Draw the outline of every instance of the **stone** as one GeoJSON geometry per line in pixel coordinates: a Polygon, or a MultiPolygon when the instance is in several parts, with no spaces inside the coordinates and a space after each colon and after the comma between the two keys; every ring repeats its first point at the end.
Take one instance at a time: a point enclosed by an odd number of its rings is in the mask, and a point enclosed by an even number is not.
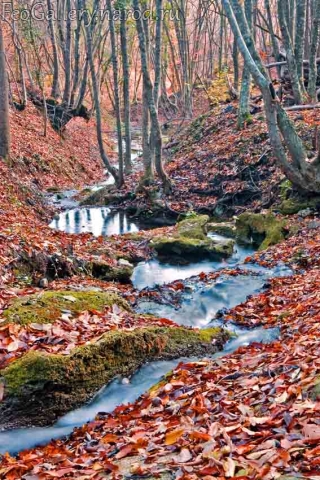
{"type": "Polygon", "coordinates": [[[301,209],[298,213],[298,217],[299,216],[303,218],[305,218],[313,214],[313,210],[310,208],[306,208],[302,210],[301,209]]]}
{"type": "Polygon", "coordinates": [[[123,260],[122,258],[118,260],[118,265],[121,266],[126,266],[132,268],[133,266],[128,260],[124,259],[123,260]]]}
{"type": "Polygon", "coordinates": [[[39,283],[39,287],[42,288],[47,288],[49,284],[48,280],[47,278],[43,278],[41,279],[40,279],[39,283]]]}

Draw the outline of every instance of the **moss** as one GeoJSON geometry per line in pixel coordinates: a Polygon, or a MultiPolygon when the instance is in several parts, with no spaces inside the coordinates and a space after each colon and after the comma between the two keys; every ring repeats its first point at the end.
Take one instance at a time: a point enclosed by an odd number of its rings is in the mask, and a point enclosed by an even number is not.
{"type": "Polygon", "coordinates": [[[169,257],[178,257],[203,259],[208,258],[215,259],[221,257],[227,257],[233,254],[234,242],[231,240],[221,241],[217,242],[209,238],[202,240],[182,236],[178,237],[155,237],[151,242],[151,246],[157,251],[160,256],[169,257]]]}
{"type": "Polygon", "coordinates": [[[205,227],[207,232],[211,232],[214,233],[228,237],[233,238],[236,236],[236,228],[234,224],[235,223],[227,222],[222,222],[220,223],[207,223],[205,227]]]}
{"type": "Polygon", "coordinates": [[[308,199],[294,198],[284,199],[281,203],[278,209],[283,215],[292,215],[297,213],[302,210],[309,208],[313,209],[317,209],[320,204],[320,197],[315,197],[308,199]]]}
{"type": "Polygon", "coordinates": [[[227,257],[233,253],[234,242],[230,240],[220,240],[218,241],[206,236],[205,229],[209,219],[208,215],[196,215],[187,218],[178,223],[176,229],[172,232],[170,236],[159,236],[152,239],[150,245],[157,251],[160,256],[169,257],[183,257],[187,258],[191,257],[197,259],[227,257]]]}
{"type": "Polygon", "coordinates": [[[105,263],[96,261],[98,262],[91,262],[89,269],[92,275],[96,278],[102,279],[106,281],[117,281],[123,283],[130,283],[130,281],[134,268],[133,266],[124,265],[120,266],[111,266],[105,263]]]}
{"type": "Polygon", "coordinates": [[[154,327],[141,328],[131,331],[111,331],[105,334],[98,342],[75,348],[69,356],[50,354],[32,351],[16,361],[0,372],[4,381],[6,390],[6,397],[25,402],[25,408],[30,408],[30,402],[41,403],[42,407],[44,402],[51,407],[53,403],[58,402],[55,406],[59,414],[67,409],[75,406],[87,399],[90,395],[117,375],[126,375],[130,374],[143,363],[150,360],[160,358],[176,358],[186,355],[202,355],[216,352],[229,337],[228,332],[217,328],[213,328],[200,331],[181,327],[169,327],[154,327]]]}
{"type": "Polygon", "coordinates": [[[23,324],[36,323],[49,323],[53,322],[60,317],[63,310],[68,310],[74,315],[86,310],[95,310],[102,311],[105,306],[116,304],[126,310],[131,310],[126,301],[114,293],[90,291],[47,291],[42,293],[16,299],[12,301],[9,307],[3,314],[7,321],[23,324]]]}
{"type": "Polygon", "coordinates": [[[201,239],[201,240],[206,238],[205,231],[204,229],[210,218],[206,215],[200,215],[198,216],[189,217],[177,224],[177,235],[179,236],[196,239],[201,239]]]}
{"type": "Polygon", "coordinates": [[[253,240],[260,244],[259,250],[263,250],[284,240],[286,231],[286,224],[285,220],[277,218],[276,216],[271,213],[263,214],[257,214],[246,212],[239,216],[236,221],[236,229],[237,233],[236,237],[239,242],[248,243],[253,240]]]}

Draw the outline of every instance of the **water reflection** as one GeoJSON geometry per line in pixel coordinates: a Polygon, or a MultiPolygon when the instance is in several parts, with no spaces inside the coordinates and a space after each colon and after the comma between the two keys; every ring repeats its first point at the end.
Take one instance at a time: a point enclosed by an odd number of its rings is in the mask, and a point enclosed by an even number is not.
{"type": "Polygon", "coordinates": [[[79,208],[60,213],[57,217],[53,219],[49,226],[54,229],[73,234],[86,233],[91,233],[95,236],[107,236],[117,234],[121,234],[137,232],[139,229],[135,222],[129,218],[125,212],[115,212],[106,207],[86,207],[84,208],[79,208]]]}
{"type": "Polygon", "coordinates": [[[208,261],[194,262],[187,264],[179,265],[160,262],[159,260],[155,259],[146,262],[142,262],[135,268],[132,279],[133,284],[136,288],[141,289],[172,282],[176,280],[182,280],[201,273],[201,272],[208,273],[218,269],[235,266],[242,262],[245,258],[254,252],[254,248],[250,247],[246,248],[236,245],[233,255],[229,258],[216,261],[208,261]]]}

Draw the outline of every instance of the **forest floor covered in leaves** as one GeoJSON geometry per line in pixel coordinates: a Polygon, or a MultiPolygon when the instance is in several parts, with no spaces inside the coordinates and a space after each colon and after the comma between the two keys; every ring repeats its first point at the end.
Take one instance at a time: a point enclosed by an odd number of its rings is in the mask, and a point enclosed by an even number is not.
{"type": "MultiPolygon", "coordinates": [[[[8,480],[132,478],[195,479],[284,479],[303,478],[318,480],[320,473],[320,372],[319,349],[320,305],[319,301],[320,225],[315,209],[306,215],[289,217],[289,224],[295,226],[286,240],[254,255],[254,261],[263,266],[273,266],[282,261],[292,269],[292,276],[272,279],[263,291],[223,314],[223,320],[248,327],[279,327],[281,334],[280,339],[269,344],[252,344],[220,359],[182,364],[162,381],[132,404],[118,407],[113,413],[98,415],[95,420],[74,431],[70,438],[52,441],[49,445],[22,452],[16,458],[5,454],[0,461],[0,478],[8,480]]],[[[72,127],[73,145],[62,143],[52,130],[42,144],[37,142],[42,133],[33,132],[28,140],[20,134],[37,127],[37,114],[28,110],[15,118],[15,153],[11,164],[1,164],[0,215],[1,320],[0,337],[2,366],[8,365],[30,349],[68,354],[73,347],[98,339],[105,330],[140,328],[146,326],[175,327],[170,320],[135,315],[129,310],[120,311],[113,305],[103,311],[80,312],[73,318],[62,317],[45,326],[34,322],[29,325],[4,322],[3,313],[13,299],[42,292],[38,287],[39,280],[48,277],[50,290],[63,291],[73,290],[80,285],[88,289],[97,288],[122,296],[133,306],[138,296],[162,294],[159,289],[137,293],[131,286],[113,281],[122,259],[134,262],[154,255],[148,241],[153,235],[170,233],[171,226],[132,236],[94,237],[89,234],[69,235],[51,229],[46,225],[54,210],[44,204],[41,190],[52,187],[69,188],[76,177],[80,187],[100,181],[103,173],[95,155],[83,156],[84,147],[91,151],[90,141],[83,134],[81,125],[72,127]],[[88,269],[92,262],[112,269],[109,282],[92,277],[88,269]],[[58,156],[63,163],[57,164],[58,156]]],[[[177,151],[166,166],[175,182],[175,192],[167,201],[173,211],[195,210],[216,213],[217,206],[230,215],[249,208],[258,211],[278,201],[282,177],[271,159],[263,120],[258,118],[241,134],[235,130],[235,113],[224,108],[218,113],[203,117],[191,126],[169,148],[177,151]]],[[[178,295],[184,288],[184,282],[174,282],[165,289],[178,304],[178,295]]],[[[149,202],[147,194],[138,194],[134,204],[149,202]]],[[[139,177],[135,173],[125,188],[132,189],[139,177]]],[[[200,274],[196,283],[213,280],[210,275],[200,274]]],[[[1,383],[0,398],[5,397],[5,388],[1,383]]],[[[237,275],[237,270],[218,273],[237,275]]],[[[301,124],[309,139],[309,129],[301,124]]]]}
{"type": "Polygon", "coordinates": [[[319,300],[320,228],[316,220],[304,220],[299,232],[283,243],[255,255],[255,260],[265,265],[277,263],[281,259],[293,269],[293,276],[273,279],[264,291],[224,314],[225,321],[253,327],[261,324],[266,328],[277,326],[281,332],[280,339],[267,345],[253,344],[221,359],[182,364],[160,383],[132,404],[119,407],[110,414],[101,414],[93,421],[74,431],[70,438],[54,441],[47,446],[20,453],[16,459],[5,455],[1,461],[0,476],[7,479],[92,478],[168,478],[194,479],[235,478],[251,479],[294,478],[318,479],[319,474],[320,452],[319,448],[320,428],[319,388],[320,382],[319,343],[320,308],[319,300]]]}

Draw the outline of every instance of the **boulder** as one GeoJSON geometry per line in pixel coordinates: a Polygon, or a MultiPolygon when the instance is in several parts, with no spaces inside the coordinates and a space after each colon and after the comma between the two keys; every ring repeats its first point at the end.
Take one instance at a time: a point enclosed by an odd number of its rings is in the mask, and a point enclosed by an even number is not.
{"type": "Polygon", "coordinates": [[[152,239],[150,244],[157,252],[161,256],[166,258],[181,259],[216,259],[232,255],[234,247],[234,241],[230,239],[217,239],[211,238],[206,235],[206,226],[210,217],[205,215],[201,215],[188,218],[178,223],[175,229],[168,236],[158,236],[152,239]]]}
{"type": "Polygon", "coordinates": [[[280,217],[280,218],[269,212],[257,214],[249,212],[245,212],[239,216],[236,221],[236,238],[239,243],[249,244],[254,243],[259,244],[259,250],[263,250],[284,240],[286,237],[287,232],[286,227],[286,221],[280,217]]]}

